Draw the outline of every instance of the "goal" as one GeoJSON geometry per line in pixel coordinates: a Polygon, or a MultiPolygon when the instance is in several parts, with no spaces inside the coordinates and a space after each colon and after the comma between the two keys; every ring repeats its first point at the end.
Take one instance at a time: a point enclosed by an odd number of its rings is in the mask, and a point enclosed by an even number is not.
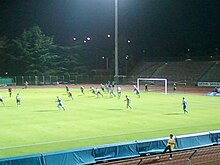
{"type": "Polygon", "coordinates": [[[146,85],[144,84],[147,84],[148,88],[149,91],[149,88],[153,88],[156,92],[156,90],[160,90],[165,94],[167,94],[167,86],[168,82],[167,84],[167,79],[163,78],[137,78],[137,87],[140,91],[141,89],[141,87],[146,85]]]}

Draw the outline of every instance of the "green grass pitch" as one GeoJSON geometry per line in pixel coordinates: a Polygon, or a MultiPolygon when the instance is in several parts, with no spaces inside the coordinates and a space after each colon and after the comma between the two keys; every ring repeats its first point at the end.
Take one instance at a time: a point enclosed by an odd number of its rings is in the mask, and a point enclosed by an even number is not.
{"type": "Polygon", "coordinates": [[[0,89],[0,95],[4,97],[5,106],[0,104],[0,128],[1,133],[0,140],[0,158],[7,157],[57,151],[98,145],[147,139],[167,136],[171,133],[177,135],[214,130],[220,129],[219,112],[219,98],[202,95],[190,94],[170,94],[166,95],[159,93],[141,93],[141,98],[137,98],[131,90],[123,91],[121,99],[115,97],[111,98],[108,94],[104,94],[104,97],[97,97],[90,92],[89,89],[85,89],[86,95],[82,95],[79,88],[70,88],[74,96],[74,100],[69,99],[64,88],[42,88],[14,89],[11,99],[8,95],[7,89],[0,89]],[[183,96],[187,98],[189,114],[183,114],[181,102],[183,96]],[[60,96],[65,106],[66,112],[57,108],[56,96],[60,96]],[[126,110],[125,95],[130,95],[132,110],[126,110]],[[17,107],[15,99],[16,93],[20,93],[22,99],[20,107],[17,107]]]}

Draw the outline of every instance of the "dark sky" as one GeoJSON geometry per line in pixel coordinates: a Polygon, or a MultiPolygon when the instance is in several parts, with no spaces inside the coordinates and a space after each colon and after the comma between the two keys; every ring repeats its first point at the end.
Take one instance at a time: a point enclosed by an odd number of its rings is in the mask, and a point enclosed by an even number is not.
{"type": "MultiPolygon", "coordinates": [[[[143,49],[154,51],[159,51],[166,54],[176,54],[189,48],[193,51],[213,50],[220,47],[220,0],[119,0],[119,35],[131,40],[133,44],[138,45],[143,49]]],[[[65,44],[72,42],[72,38],[76,36],[81,39],[87,36],[91,36],[93,38],[100,39],[108,34],[114,34],[114,0],[0,0],[0,36],[5,35],[10,38],[14,38],[22,33],[24,29],[38,24],[46,34],[54,37],[56,42],[65,44]]]]}

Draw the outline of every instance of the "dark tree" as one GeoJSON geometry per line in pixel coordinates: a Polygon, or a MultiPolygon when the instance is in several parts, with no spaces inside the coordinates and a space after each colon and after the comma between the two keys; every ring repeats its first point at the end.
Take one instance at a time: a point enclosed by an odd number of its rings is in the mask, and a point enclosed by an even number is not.
{"type": "Polygon", "coordinates": [[[25,29],[21,36],[17,38],[14,40],[15,48],[15,57],[17,62],[16,62],[18,67],[17,70],[17,74],[24,75],[29,75],[48,74],[52,74],[57,72],[58,68],[56,68],[57,61],[58,59],[58,55],[54,53],[56,48],[56,46],[53,42],[53,38],[45,35],[42,31],[39,26],[34,26],[26,30],[25,29]]]}
{"type": "Polygon", "coordinates": [[[0,78],[2,76],[6,76],[11,72],[12,68],[11,69],[13,57],[10,53],[9,51],[10,47],[9,40],[8,41],[7,37],[3,36],[4,37],[0,37],[0,76],[1,74],[0,78]]]}
{"type": "Polygon", "coordinates": [[[56,64],[61,68],[60,71],[61,73],[78,74],[83,74],[88,72],[88,66],[85,65],[84,60],[85,62],[85,57],[82,51],[80,50],[82,49],[81,46],[74,45],[76,46],[58,46],[57,48],[57,52],[59,55],[59,62],[56,64]]]}

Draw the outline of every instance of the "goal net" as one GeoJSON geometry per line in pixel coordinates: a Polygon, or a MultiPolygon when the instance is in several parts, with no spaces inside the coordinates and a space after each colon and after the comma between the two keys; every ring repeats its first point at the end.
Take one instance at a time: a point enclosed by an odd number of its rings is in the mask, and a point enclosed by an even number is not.
{"type": "Polygon", "coordinates": [[[167,94],[168,89],[167,88],[167,83],[168,85],[167,79],[163,78],[138,78],[137,81],[137,87],[139,90],[146,91],[161,92],[165,94],[167,94]]]}

